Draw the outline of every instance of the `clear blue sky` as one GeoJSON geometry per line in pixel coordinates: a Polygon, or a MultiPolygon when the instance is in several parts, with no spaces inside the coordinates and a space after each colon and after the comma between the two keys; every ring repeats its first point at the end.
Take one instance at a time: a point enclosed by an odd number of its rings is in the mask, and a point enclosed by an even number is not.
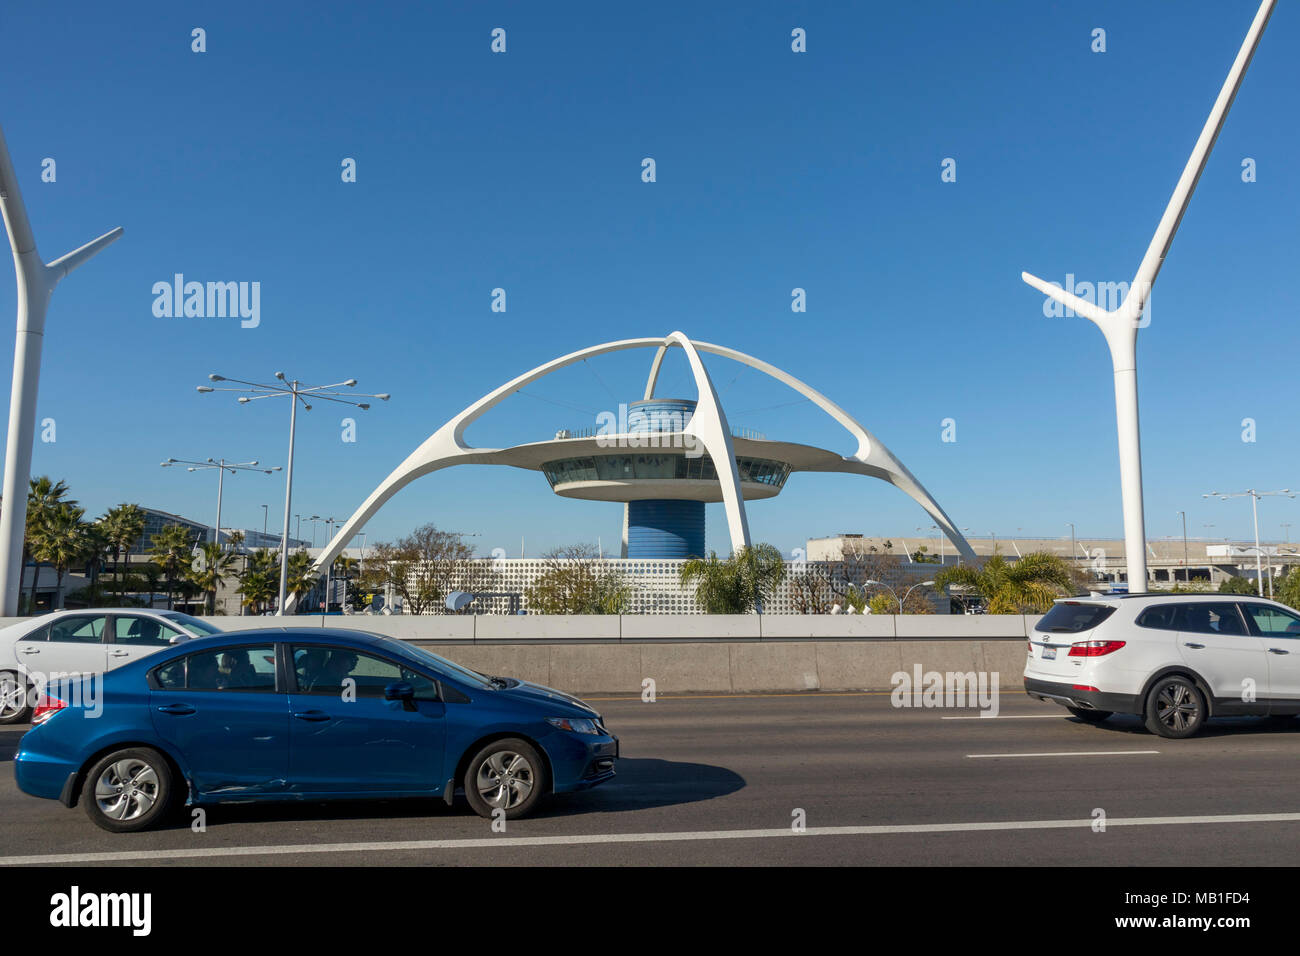
{"type": "MultiPolygon", "coordinates": [[[[1042,297],[1019,280],[1022,268],[1056,281],[1130,279],[1256,8],[1255,0],[953,3],[376,4],[262,3],[7,4],[0,16],[0,115],[43,254],[48,260],[118,224],[127,235],[57,290],[50,312],[38,414],[57,420],[57,442],[36,445],[34,472],[64,478],[93,515],[124,499],[212,521],[216,478],[157,467],[162,458],[247,457],[284,464],[288,411],[284,401],[238,406],[230,396],[196,394],[208,372],[268,380],[277,369],[315,383],[355,377],[361,390],[392,392],[392,401],[360,415],[357,443],[340,441],[342,408],[322,403],[300,418],[294,512],[346,516],[429,432],[486,391],[549,358],[594,342],[680,330],[775,362],[829,394],[890,446],[961,525],[978,534],[1117,535],[1121,529],[1110,362],[1100,333],[1082,318],[1045,318],[1042,297]],[[243,330],[236,319],[155,318],[151,287],[180,271],[189,279],[261,282],[261,327],[243,330]],[[791,288],[807,289],[808,313],[790,312],[791,288]],[[507,54],[489,51],[492,28],[507,29],[507,54]],[[358,160],[358,182],[340,182],[342,158],[358,160]],[[792,28],[807,30],[808,53],[790,52],[792,28]],[[492,288],[507,289],[508,312],[490,312],[492,288]],[[207,30],[207,53],[191,53],[191,28],[207,30]],[[957,183],[940,182],[943,158],[957,159],[957,183]],[[57,160],[57,182],[40,181],[42,158],[57,160]],[[1090,52],[1093,28],[1106,29],[1107,53],[1090,52]],[[657,183],[640,181],[645,156],[657,160],[657,183]],[[957,442],[941,442],[942,419],[956,419],[957,442]]],[[[1178,534],[1184,508],[1191,536],[1249,535],[1248,501],[1203,501],[1207,490],[1300,486],[1295,390],[1300,132],[1296,119],[1300,17],[1279,5],[1159,280],[1139,351],[1148,537],[1178,534]],[[1258,182],[1241,182],[1242,158],[1257,160],[1258,182]],[[1240,440],[1246,417],[1257,421],[1257,442],[1240,440]]],[[[371,543],[427,521],[468,533],[481,553],[619,538],[619,507],[555,499],[540,474],[475,466],[441,473],[409,486],[370,523],[371,543]]],[[[793,475],[780,499],[751,506],[753,535],[788,552],[809,537],[850,530],[910,537],[930,519],[901,492],[865,478],[793,475]]],[[[468,432],[477,445],[539,440],[639,396],[650,352],[575,366],[513,397],[468,432]]],[[[708,362],[733,423],[851,453],[853,440],[782,386],[717,358],[708,362]]],[[[242,474],[226,482],[225,522],[260,528],[264,502],[278,525],[283,479],[242,474]]],[[[1264,535],[1300,517],[1300,498],[1262,504],[1264,535]]],[[[678,352],[660,394],[683,393],[690,383],[678,352]]],[[[15,288],[0,280],[0,324],[10,329],[15,288]]],[[[710,545],[727,550],[722,512],[710,509],[710,545]]],[[[7,384],[11,351],[5,333],[0,370],[7,384]]]]}

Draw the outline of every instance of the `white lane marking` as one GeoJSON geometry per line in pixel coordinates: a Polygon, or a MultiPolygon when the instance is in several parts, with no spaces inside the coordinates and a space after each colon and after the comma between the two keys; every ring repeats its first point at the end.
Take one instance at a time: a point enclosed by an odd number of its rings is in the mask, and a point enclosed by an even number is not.
{"type": "Polygon", "coordinates": [[[1041,757],[1105,756],[1130,755],[1140,755],[1159,754],[1158,750],[1138,750],[1134,751],[1113,751],[1021,753],[983,754],[970,754],[966,755],[969,759],[992,758],[1041,757]]]}
{"type": "Polygon", "coordinates": [[[942,716],[941,719],[946,720],[965,720],[998,719],[1061,719],[1066,715],[1053,714],[1015,715],[1000,714],[996,715],[983,714],[969,716],[942,716]]]}
{"type": "MultiPolygon", "coordinates": [[[[1092,828],[1094,819],[1080,819],[826,827],[812,827],[799,834],[789,828],[736,830],[594,834],[587,835],[477,838],[440,840],[220,847],[200,849],[171,849],[0,857],[0,866],[104,863],[182,859],[358,852],[392,852],[550,846],[571,846],[618,843],[654,843],[827,836],[855,836],[992,831],[1092,828]]],[[[1107,818],[1107,826],[1212,825],[1250,823],[1300,822],[1300,813],[1271,813],[1123,818],[1107,818]]]]}

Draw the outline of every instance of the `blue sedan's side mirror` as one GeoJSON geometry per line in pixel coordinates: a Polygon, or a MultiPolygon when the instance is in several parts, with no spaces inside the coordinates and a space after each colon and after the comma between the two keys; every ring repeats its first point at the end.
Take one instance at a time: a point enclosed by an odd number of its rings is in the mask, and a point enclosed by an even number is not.
{"type": "Polygon", "coordinates": [[[405,709],[414,709],[414,687],[407,681],[397,681],[387,685],[384,690],[385,700],[394,701],[401,701],[405,709]]]}

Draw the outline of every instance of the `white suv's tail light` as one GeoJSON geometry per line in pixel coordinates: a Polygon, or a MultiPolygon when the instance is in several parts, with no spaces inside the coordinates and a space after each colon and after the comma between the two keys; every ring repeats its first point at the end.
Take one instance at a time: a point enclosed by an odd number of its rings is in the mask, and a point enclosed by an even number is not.
{"type": "Polygon", "coordinates": [[[1067,656],[1072,657],[1098,657],[1110,654],[1124,647],[1127,642],[1110,640],[1112,641],[1099,640],[1097,641],[1086,641],[1073,644],[1067,656]]]}

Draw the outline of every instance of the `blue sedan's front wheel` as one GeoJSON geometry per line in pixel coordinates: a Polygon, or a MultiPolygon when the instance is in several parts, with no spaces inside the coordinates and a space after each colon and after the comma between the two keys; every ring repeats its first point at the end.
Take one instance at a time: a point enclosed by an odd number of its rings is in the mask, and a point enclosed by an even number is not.
{"type": "Polygon", "coordinates": [[[172,775],[169,764],[158,751],[145,747],[132,747],[109,753],[95,763],[85,777],[81,799],[91,820],[103,829],[118,833],[144,830],[156,824],[166,813],[172,798],[172,775]]]}
{"type": "Polygon", "coordinates": [[[522,739],[506,738],[490,742],[469,761],[463,784],[471,808],[482,817],[493,818],[502,810],[506,819],[514,819],[530,813],[549,787],[545,763],[534,747],[522,739]]]}

